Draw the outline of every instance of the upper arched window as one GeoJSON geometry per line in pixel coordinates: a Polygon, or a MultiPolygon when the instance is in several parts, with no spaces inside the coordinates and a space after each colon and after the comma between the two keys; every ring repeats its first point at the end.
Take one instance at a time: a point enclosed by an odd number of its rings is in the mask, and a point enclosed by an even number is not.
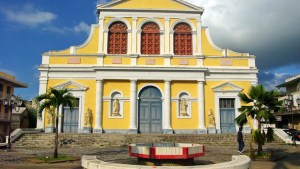
{"type": "Polygon", "coordinates": [[[156,23],[152,22],[147,22],[149,23],[144,24],[142,28],[141,41],[141,54],[146,54],[155,55],[155,54],[159,55],[160,53],[160,29],[158,25],[156,23]]]}
{"type": "Polygon", "coordinates": [[[127,42],[128,44],[127,25],[122,22],[114,22],[114,23],[110,25],[109,29],[108,38],[108,54],[127,54],[127,42]]]}
{"type": "Polygon", "coordinates": [[[174,54],[177,55],[191,55],[193,54],[192,35],[192,29],[190,25],[186,23],[178,23],[174,28],[174,54]]]}

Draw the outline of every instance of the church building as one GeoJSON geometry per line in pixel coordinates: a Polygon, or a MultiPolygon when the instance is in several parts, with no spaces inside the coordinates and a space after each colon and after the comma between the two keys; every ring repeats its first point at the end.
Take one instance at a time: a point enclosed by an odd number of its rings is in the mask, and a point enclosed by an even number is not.
{"type": "MultiPolygon", "coordinates": [[[[91,31],[89,37],[82,45],[74,46],[64,50],[47,52],[42,55],[42,63],[39,68],[40,74],[39,94],[44,94],[50,88],[67,88],[78,100],[77,106],[71,113],[67,106],[61,106],[60,111],[58,132],[69,133],[126,133],[135,134],[142,133],[189,134],[224,133],[235,133],[238,127],[233,120],[239,115],[238,108],[243,104],[238,97],[239,92],[248,93],[251,86],[257,85],[257,76],[258,70],[255,64],[255,56],[244,53],[240,53],[227,49],[223,49],[214,44],[209,34],[208,28],[202,25],[202,17],[204,9],[181,0],[115,0],[108,3],[97,5],[98,23],[91,25],[91,31]]],[[[42,128],[47,132],[54,132],[53,118],[46,111],[38,121],[37,128],[42,128]]],[[[249,123],[248,128],[253,125],[249,123]]]]}

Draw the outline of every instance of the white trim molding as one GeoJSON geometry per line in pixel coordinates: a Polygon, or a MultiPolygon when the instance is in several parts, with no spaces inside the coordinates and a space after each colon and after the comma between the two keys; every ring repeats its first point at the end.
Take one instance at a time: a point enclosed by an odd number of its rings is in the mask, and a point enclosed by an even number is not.
{"type": "MultiPolygon", "coordinates": [[[[239,116],[240,115],[240,111],[239,113],[238,109],[241,105],[240,99],[238,95],[243,89],[231,83],[227,82],[217,86],[212,89],[214,92],[215,111],[216,128],[218,132],[223,132],[221,131],[220,122],[220,107],[219,103],[220,99],[234,99],[235,101],[235,118],[239,116]],[[224,90],[224,86],[225,87],[228,86],[232,89],[226,90],[224,90]]],[[[236,125],[236,130],[238,130],[238,125],[236,125]]]]}

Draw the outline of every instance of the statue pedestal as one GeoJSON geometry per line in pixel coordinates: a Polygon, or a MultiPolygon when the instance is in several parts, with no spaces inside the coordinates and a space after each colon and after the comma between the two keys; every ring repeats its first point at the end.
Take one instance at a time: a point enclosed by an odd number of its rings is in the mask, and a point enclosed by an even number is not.
{"type": "Polygon", "coordinates": [[[92,127],[83,127],[83,133],[92,133],[92,127]]]}
{"type": "Polygon", "coordinates": [[[208,127],[208,133],[211,134],[216,134],[217,132],[215,127],[208,127]]]}
{"type": "Polygon", "coordinates": [[[54,133],[55,131],[55,127],[53,126],[47,126],[45,129],[45,133],[54,133]]]}

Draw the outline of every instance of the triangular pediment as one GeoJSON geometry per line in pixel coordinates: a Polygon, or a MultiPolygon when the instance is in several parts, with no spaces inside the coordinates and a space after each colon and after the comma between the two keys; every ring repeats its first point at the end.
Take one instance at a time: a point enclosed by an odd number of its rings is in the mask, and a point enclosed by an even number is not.
{"type": "Polygon", "coordinates": [[[182,0],[116,0],[105,4],[102,4],[98,5],[98,9],[129,9],[148,10],[169,10],[188,11],[197,11],[202,12],[205,10],[202,8],[189,3],[182,0]]]}
{"type": "Polygon", "coordinates": [[[89,88],[85,86],[80,84],[73,81],[68,81],[66,82],[65,82],[54,87],[56,89],[61,89],[66,88],[71,91],[85,91],[89,88]]]}
{"type": "Polygon", "coordinates": [[[227,83],[224,83],[213,88],[213,91],[218,92],[227,92],[225,91],[230,92],[240,92],[244,89],[240,87],[229,82],[225,82],[227,83]]]}

